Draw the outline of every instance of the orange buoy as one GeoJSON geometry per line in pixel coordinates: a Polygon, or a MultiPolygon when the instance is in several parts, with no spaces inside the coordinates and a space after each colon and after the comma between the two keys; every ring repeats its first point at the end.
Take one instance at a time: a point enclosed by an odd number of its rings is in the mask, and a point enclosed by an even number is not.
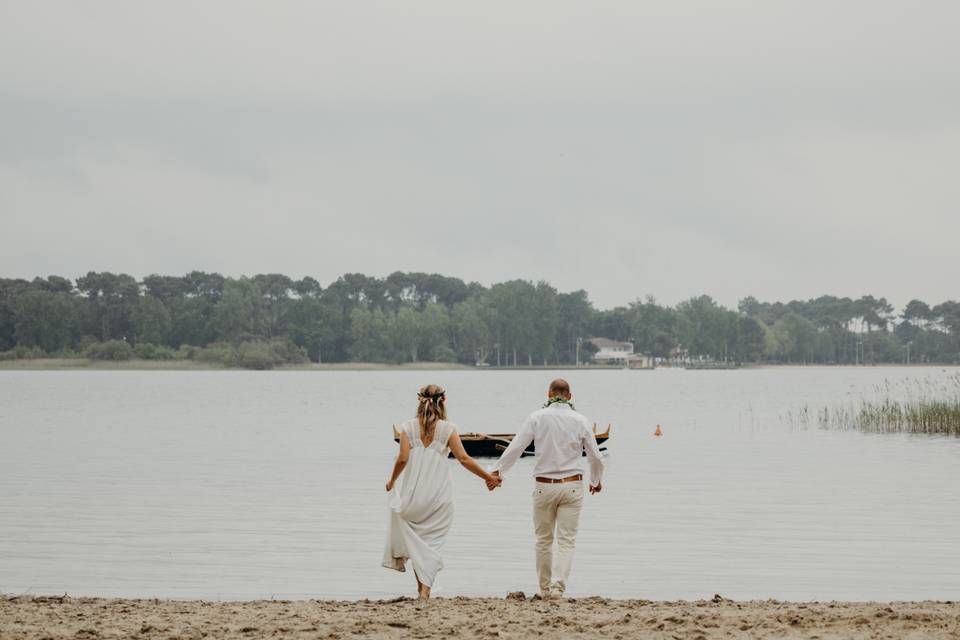
{"type": "Polygon", "coordinates": [[[660,424],[657,424],[656,429],[654,434],[657,438],[663,435],[660,424]]]}

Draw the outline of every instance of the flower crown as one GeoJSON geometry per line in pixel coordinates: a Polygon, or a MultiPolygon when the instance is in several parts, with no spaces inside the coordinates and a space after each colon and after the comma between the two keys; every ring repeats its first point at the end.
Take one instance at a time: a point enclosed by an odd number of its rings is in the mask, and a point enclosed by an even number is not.
{"type": "Polygon", "coordinates": [[[417,397],[422,400],[435,400],[433,401],[445,400],[445,390],[441,389],[432,394],[428,394],[423,392],[418,392],[417,397]]]}

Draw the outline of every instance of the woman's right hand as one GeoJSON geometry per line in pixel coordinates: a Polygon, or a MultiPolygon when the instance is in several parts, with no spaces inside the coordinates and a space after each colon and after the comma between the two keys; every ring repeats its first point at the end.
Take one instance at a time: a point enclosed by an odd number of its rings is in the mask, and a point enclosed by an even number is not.
{"type": "Polygon", "coordinates": [[[489,491],[493,491],[494,489],[502,485],[502,478],[498,474],[496,475],[490,474],[485,480],[486,485],[489,491]]]}
{"type": "Polygon", "coordinates": [[[395,481],[391,480],[386,483],[385,487],[387,492],[389,492],[393,489],[394,485],[394,482],[395,481]]]}

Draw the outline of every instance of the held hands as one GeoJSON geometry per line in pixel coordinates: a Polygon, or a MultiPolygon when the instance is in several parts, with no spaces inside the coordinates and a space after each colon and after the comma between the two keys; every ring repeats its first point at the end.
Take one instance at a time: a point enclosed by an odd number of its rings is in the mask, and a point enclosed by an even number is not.
{"type": "Polygon", "coordinates": [[[502,485],[502,479],[499,475],[500,472],[494,471],[486,481],[486,485],[489,491],[492,491],[496,488],[502,485]]]}
{"type": "Polygon", "coordinates": [[[602,488],[602,485],[603,484],[599,483],[595,486],[590,486],[589,489],[590,494],[597,494],[601,492],[602,488]]]}

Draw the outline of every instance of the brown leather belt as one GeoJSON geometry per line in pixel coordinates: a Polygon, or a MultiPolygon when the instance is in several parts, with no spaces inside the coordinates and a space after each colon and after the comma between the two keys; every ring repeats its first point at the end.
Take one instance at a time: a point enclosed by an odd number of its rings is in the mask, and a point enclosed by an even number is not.
{"type": "Polygon", "coordinates": [[[582,480],[583,477],[582,474],[577,474],[569,477],[557,479],[544,477],[535,477],[536,482],[553,484],[556,483],[562,483],[578,481],[582,480]]]}

